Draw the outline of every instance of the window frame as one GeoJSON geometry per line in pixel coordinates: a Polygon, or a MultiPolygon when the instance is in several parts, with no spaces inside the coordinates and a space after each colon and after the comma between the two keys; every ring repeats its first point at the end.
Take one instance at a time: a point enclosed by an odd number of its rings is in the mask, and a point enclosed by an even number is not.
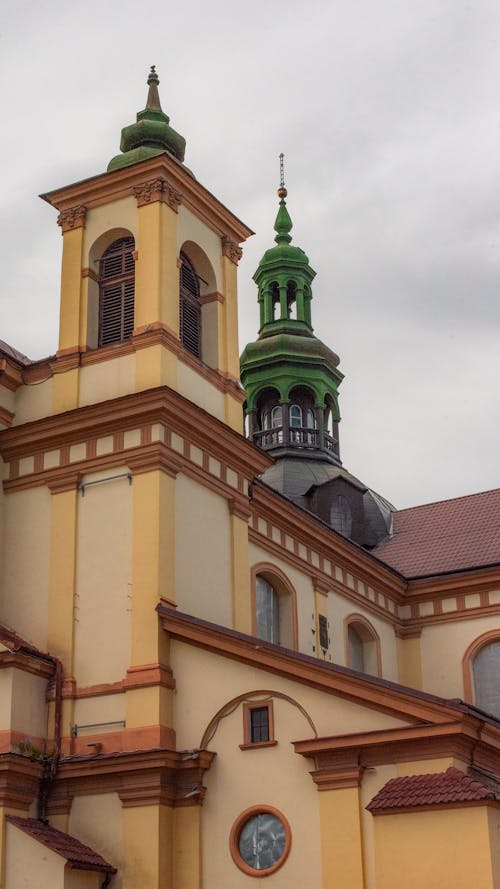
{"type": "Polygon", "coordinates": [[[243,743],[239,745],[241,750],[258,749],[276,746],[278,742],[275,737],[275,728],[273,702],[272,698],[268,698],[261,700],[243,701],[243,743]],[[266,708],[268,712],[268,729],[269,739],[266,741],[252,741],[251,736],[251,712],[257,710],[266,708]]]}
{"type": "MultiPolygon", "coordinates": [[[[97,348],[105,348],[126,341],[132,337],[135,324],[135,264],[136,256],[135,237],[130,234],[124,234],[110,242],[102,252],[99,258],[99,273],[97,277],[98,293],[97,348]],[[106,291],[112,288],[119,288],[120,294],[120,311],[114,313],[119,318],[120,336],[111,339],[107,338],[112,329],[110,317],[106,317],[106,302],[106,291]],[[106,261],[110,260],[114,254],[121,257],[121,266],[120,273],[106,277],[104,271],[106,261]],[[131,268],[127,271],[126,253],[131,255],[131,268]],[[126,289],[131,286],[131,295],[126,289]],[[129,303],[131,301],[131,318],[129,303]],[[125,248],[125,242],[129,242],[125,248]]],[[[108,295],[108,301],[112,301],[112,297],[108,295]]]]}
{"type": "Polygon", "coordinates": [[[344,618],[344,640],[345,662],[347,667],[368,676],[382,677],[382,663],[380,638],[378,633],[368,619],[361,614],[357,613],[353,613],[344,618]],[[371,644],[374,646],[372,657],[372,665],[374,669],[368,669],[366,649],[363,651],[364,663],[364,667],[363,671],[356,670],[356,668],[351,666],[349,652],[349,627],[351,626],[359,636],[364,646],[371,644]]]}
{"type": "Polygon", "coordinates": [[[263,803],[262,805],[255,805],[243,811],[236,819],[232,826],[229,839],[229,846],[232,859],[235,864],[241,871],[247,875],[258,878],[264,877],[270,875],[275,872],[284,865],[287,859],[291,848],[292,836],[289,822],[280,810],[263,803]],[[283,826],[285,831],[285,849],[282,855],[278,861],[270,867],[260,870],[254,869],[247,864],[242,857],[239,850],[239,841],[241,832],[250,819],[260,814],[270,814],[279,819],[283,826]]]}
{"type": "Polygon", "coordinates": [[[468,702],[475,705],[475,692],[473,666],[475,658],[479,655],[482,649],[495,642],[500,642],[500,629],[492,629],[485,632],[471,642],[465,652],[462,659],[462,663],[464,694],[464,699],[468,702]]]}
{"type": "MultiPolygon", "coordinates": [[[[286,598],[288,601],[282,607],[280,602],[280,641],[276,644],[291,650],[298,650],[298,631],[297,600],[296,591],[288,578],[280,568],[270,562],[259,562],[252,566],[251,577],[252,635],[258,638],[256,630],[256,590],[257,576],[261,577],[273,586],[279,598],[286,598]],[[282,631],[282,623],[287,620],[286,634],[287,640],[282,631]]],[[[266,643],[265,640],[260,640],[265,644],[275,644],[277,643],[266,643]]]]}

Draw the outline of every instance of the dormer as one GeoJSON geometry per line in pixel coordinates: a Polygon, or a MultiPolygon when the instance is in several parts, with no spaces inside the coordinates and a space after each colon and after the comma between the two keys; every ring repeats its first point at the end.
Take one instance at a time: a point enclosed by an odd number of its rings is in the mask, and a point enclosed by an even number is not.
{"type": "Polygon", "coordinates": [[[153,67],[148,78],[149,91],[145,110],[138,113],[136,122],[122,130],[121,153],[111,160],[106,173],[41,195],[59,211],[58,221],[63,235],[59,345],[55,364],[54,407],[55,412],[162,385],[167,385],[240,431],[242,394],[239,377],[237,313],[237,266],[241,253],[240,244],[253,232],[216,199],[183,164],[185,140],[170,127],[168,116],[162,111],[158,93],[158,77],[153,67]]]}

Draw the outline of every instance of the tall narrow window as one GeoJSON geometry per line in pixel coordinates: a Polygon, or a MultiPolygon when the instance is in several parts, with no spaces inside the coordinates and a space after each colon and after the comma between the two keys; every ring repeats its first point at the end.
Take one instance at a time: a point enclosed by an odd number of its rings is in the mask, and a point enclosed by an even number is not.
{"type": "Polygon", "coordinates": [[[296,302],[296,285],[294,281],[289,281],[287,284],[287,317],[290,319],[297,319],[296,302]]]}
{"type": "Polygon", "coordinates": [[[197,357],[201,358],[201,308],[199,300],[200,294],[198,278],[193,265],[187,256],[181,252],[180,257],[181,262],[180,279],[180,339],[186,349],[197,357]]]}
{"type": "Polygon", "coordinates": [[[365,664],[363,640],[355,628],[351,625],[348,626],[348,650],[349,666],[353,669],[363,672],[365,671],[365,664]]]}
{"type": "Polygon", "coordinates": [[[256,580],[256,635],[263,640],[279,644],[279,599],[278,595],[271,584],[263,578],[258,576],[256,580]]]}
{"type": "Polygon", "coordinates": [[[280,307],[280,293],[279,286],[277,282],[273,282],[271,285],[271,294],[272,316],[272,320],[279,320],[281,314],[280,307]]]}
{"type": "Polygon", "coordinates": [[[134,241],[133,237],[126,237],[115,241],[106,249],[100,261],[99,268],[99,332],[98,345],[102,346],[121,341],[131,336],[134,328],[134,300],[135,284],[134,241]]]}

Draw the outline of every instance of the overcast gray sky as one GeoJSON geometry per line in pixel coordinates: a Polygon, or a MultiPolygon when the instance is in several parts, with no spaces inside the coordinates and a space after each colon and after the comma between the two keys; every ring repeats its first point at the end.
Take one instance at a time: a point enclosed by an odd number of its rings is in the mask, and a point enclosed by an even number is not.
{"type": "Polygon", "coordinates": [[[119,147],[120,130],[144,105],[149,64],[157,65],[162,103],[174,126],[187,140],[186,162],[198,178],[257,233],[246,246],[239,276],[241,346],[255,337],[258,325],[256,291],[251,277],[264,250],[272,244],[279,152],[284,151],[294,241],[305,249],[315,270],[313,317],[316,334],[340,354],[345,379],[341,389],[341,442],[344,465],[399,508],[500,486],[500,347],[500,6],[497,0],[322,0],[236,3],[111,0],[16,2],[4,0],[0,31],[2,205],[0,215],[3,278],[0,302],[0,337],[35,359],[56,350],[61,239],[54,210],[36,197],[41,192],[102,172],[119,147]]]}

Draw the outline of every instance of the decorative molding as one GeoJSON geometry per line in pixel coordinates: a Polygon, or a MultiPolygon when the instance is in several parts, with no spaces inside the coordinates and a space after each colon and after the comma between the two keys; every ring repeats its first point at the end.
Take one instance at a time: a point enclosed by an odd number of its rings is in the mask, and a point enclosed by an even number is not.
{"type": "Polygon", "coordinates": [[[1,424],[7,427],[11,426],[16,413],[10,411],[4,407],[0,406],[0,424],[1,424]]]}
{"type": "Polygon", "coordinates": [[[137,206],[141,207],[147,204],[160,201],[169,205],[171,209],[177,212],[182,200],[182,194],[178,191],[163,177],[157,177],[132,187],[137,200],[137,206]]]}
{"type": "Polygon", "coordinates": [[[310,773],[318,791],[324,791],[360,787],[364,768],[354,765],[346,765],[335,768],[315,770],[310,773]]]}
{"type": "MultiPolygon", "coordinates": [[[[268,672],[362,705],[413,722],[441,723],[463,719],[466,706],[404,687],[390,681],[362,674],[317,658],[280,647],[251,636],[169,609],[160,604],[156,608],[163,627],[171,638],[268,672]]],[[[483,725],[483,720],[470,717],[475,725],[483,725]]],[[[500,740],[500,733],[491,727],[500,740]]]]}
{"type": "Polygon", "coordinates": [[[42,773],[42,767],[41,763],[21,754],[11,753],[5,753],[0,758],[0,806],[20,809],[27,813],[29,808],[38,795],[42,773]]]}
{"type": "Polygon", "coordinates": [[[15,392],[23,382],[23,371],[12,361],[5,358],[0,358],[0,385],[11,391],[15,392]]]}
{"type": "Polygon", "coordinates": [[[180,751],[165,749],[143,749],[114,753],[79,755],[61,759],[57,777],[48,804],[48,813],[69,812],[73,797],[92,794],[118,793],[124,807],[165,804],[173,807],[201,805],[207,789],[203,786],[204,774],[211,764],[216,754],[205,750],[190,751],[188,755],[180,751]]]}
{"type": "Polygon", "coordinates": [[[251,514],[251,510],[247,502],[241,499],[231,498],[227,501],[230,514],[235,516],[241,519],[246,522],[248,522],[250,518],[251,514]]]}
{"type": "Polygon", "coordinates": [[[108,173],[104,173],[96,176],[44,194],[41,197],[57,209],[64,210],[77,204],[84,204],[88,209],[103,205],[134,194],[134,186],[140,185],[144,178],[166,178],[173,188],[182,193],[183,204],[218,235],[226,234],[236,242],[244,240],[253,234],[252,230],[242,222],[216,198],[178,162],[166,153],[142,162],[138,165],[133,165],[108,173]]]}
{"type": "Polygon", "coordinates": [[[74,229],[82,228],[85,226],[87,207],[82,204],[78,204],[78,205],[61,210],[57,219],[57,223],[61,228],[62,234],[74,229]]]}
{"type": "Polygon", "coordinates": [[[412,624],[408,624],[396,623],[394,626],[394,630],[396,637],[401,639],[416,638],[420,638],[422,633],[422,625],[419,623],[412,624]]]}
{"type": "Polygon", "coordinates": [[[222,251],[222,255],[230,259],[230,261],[236,265],[238,264],[243,252],[241,247],[227,236],[223,236],[221,239],[222,251]]]}
{"type": "Polygon", "coordinates": [[[221,293],[217,291],[213,291],[215,292],[209,293],[199,297],[198,302],[202,305],[208,304],[214,302],[218,302],[222,304],[226,302],[225,296],[221,293]]]}
{"type": "Polygon", "coordinates": [[[89,278],[95,282],[98,283],[99,281],[99,277],[96,272],[92,269],[88,267],[86,267],[82,269],[81,276],[83,278],[89,278]]]}

